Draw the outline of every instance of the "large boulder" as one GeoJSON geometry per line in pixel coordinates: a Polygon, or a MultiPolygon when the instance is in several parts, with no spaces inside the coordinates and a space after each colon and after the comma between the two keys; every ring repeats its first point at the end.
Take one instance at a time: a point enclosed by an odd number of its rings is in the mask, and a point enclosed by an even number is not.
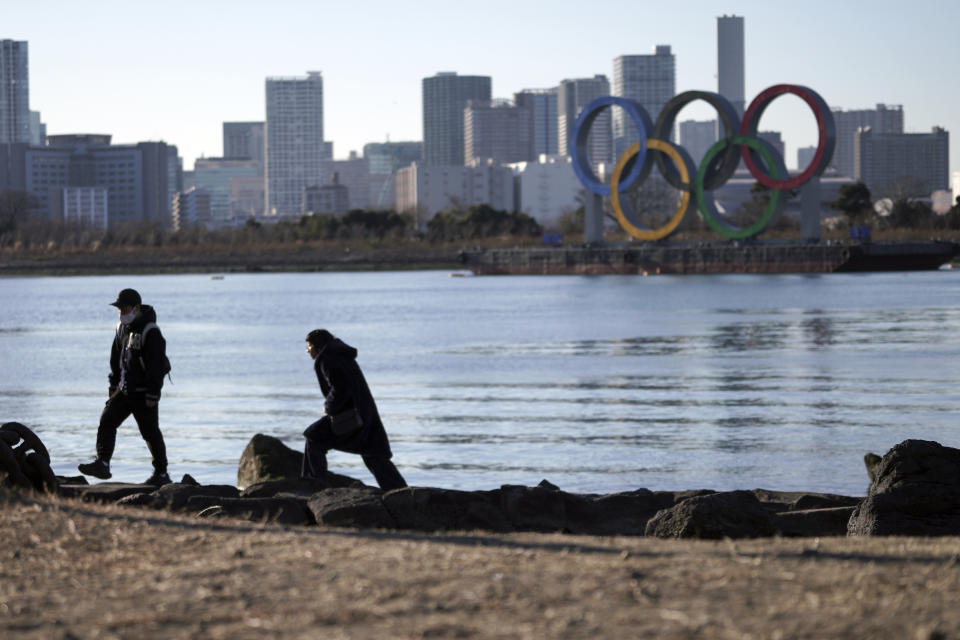
{"type": "Polygon", "coordinates": [[[288,447],[276,437],[260,434],[256,434],[247,445],[242,453],[238,468],[238,487],[242,489],[254,484],[267,481],[299,477],[302,465],[303,454],[288,447]]]}
{"type": "Polygon", "coordinates": [[[910,535],[925,536],[960,535],[960,450],[943,446],[934,441],[907,440],[891,448],[877,466],[875,477],[871,483],[867,496],[854,511],[848,522],[847,535],[910,535]]]}
{"type": "Polygon", "coordinates": [[[360,481],[347,476],[332,473],[328,473],[322,478],[312,479],[298,478],[289,478],[259,482],[248,486],[240,492],[240,497],[271,497],[281,493],[287,493],[299,495],[305,497],[309,497],[318,492],[330,488],[362,488],[367,487],[360,481]]]}
{"type": "Polygon", "coordinates": [[[392,529],[396,528],[395,522],[381,499],[382,491],[369,487],[360,488],[328,488],[314,494],[308,501],[308,505],[318,525],[361,528],[392,529]]]}
{"type": "Polygon", "coordinates": [[[707,539],[767,537],[776,533],[772,515],[751,491],[731,491],[689,498],[670,508],[658,512],[646,525],[645,532],[647,536],[666,538],[696,538],[707,539]]]}
{"type": "Polygon", "coordinates": [[[499,506],[500,498],[498,491],[463,491],[435,488],[407,487],[386,493],[381,497],[397,528],[419,531],[480,530],[508,532],[513,529],[499,506]]]}
{"type": "Polygon", "coordinates": [[[836,507],[786,511],[774,514],[774,523],[777,533],[785,537],[818,537],[841,536],[846,535],[847,523],[855,508],[853,505],[836,507]]]}

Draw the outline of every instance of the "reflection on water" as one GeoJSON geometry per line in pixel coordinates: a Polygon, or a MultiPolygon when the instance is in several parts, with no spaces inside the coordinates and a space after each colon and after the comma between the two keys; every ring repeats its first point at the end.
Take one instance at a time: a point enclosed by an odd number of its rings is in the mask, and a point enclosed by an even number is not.
{"type": "MultiPolygon", "coordinates": [[[[444,272],[358,274],[282,274],[233,276],[214,282],[200,276],[0,279],[5,304],[0,310],[0,419],[22,421],[37,429],[50,447],[57,472],[73,474],[76,463],[92,453],[96,422],[106,394],[106,358],[115,319],[106,303],[122,286],[137,286],[158,309],[173,366],[174,383],[165,386],[160,415],[174,474],[190,473],[204,482],[235,482],[238,455],[254,433],[270,433],[299,449],[304,428],[320,415],[322,400],[302,344],[307,330],[324,325],[356,346],[387,427],[398,465],[410,483],[482,490],[504,484],[534,484],[545,478],[568,490],[606,492],[637,489],[765,488],[862,494],[867,485],[861,457],[868,451],[881,453],[904,438],[927,438],[960,447],[955,429],[960,400],[955,363],[960,352],[960,280],[956,273],[888,274],[818,277],[749,276],[698,278],[446,278],[444,272]]],[[[114,467],[118,479],[137,480],[149,472],[149,457],[132,421],[121,430],[114,467]]],[[[331,467],[372,482],[358,457],[332,453],[331,467]]]]}

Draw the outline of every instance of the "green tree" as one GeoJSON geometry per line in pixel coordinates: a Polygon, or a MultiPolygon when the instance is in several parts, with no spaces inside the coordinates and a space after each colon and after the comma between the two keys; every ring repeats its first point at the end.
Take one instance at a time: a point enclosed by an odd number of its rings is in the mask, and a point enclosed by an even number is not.
{"type": "Polygon", "coordinates": [[[837,199],[830,203],[830,207],[836,210],[843,212],[847,217],[851,226],[858,220],[868,216],[872,210],[872,200],[870,191],[862,181],[857,183],[840,187],[837,199]]]}

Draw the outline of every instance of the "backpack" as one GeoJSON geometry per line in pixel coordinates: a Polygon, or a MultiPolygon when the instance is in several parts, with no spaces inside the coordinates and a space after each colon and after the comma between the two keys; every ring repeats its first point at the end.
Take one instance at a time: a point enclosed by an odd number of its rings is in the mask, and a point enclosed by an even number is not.
{"type": "MultiPolygon", "coordinates": [[[[155,322],[147,322],[140,333],[131,333],[129,336],[128,348],[136,349],[140,355],[139,360],[142,368],[146,371],[146,366],[142,354],[142,345],[146,336],[151,330],[160,328],[155,322]]],[[[161,377],[165,375],[172,381],[170,374],[172,367],[164,349],[162,356],[161,366],[162,370],[161,377]]]]}

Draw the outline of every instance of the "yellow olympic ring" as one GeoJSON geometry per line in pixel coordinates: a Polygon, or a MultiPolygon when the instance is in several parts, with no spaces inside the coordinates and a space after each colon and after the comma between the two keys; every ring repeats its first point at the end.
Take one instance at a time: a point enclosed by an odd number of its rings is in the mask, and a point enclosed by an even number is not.
{"type": "Polygon", "coordinates": [[[690,172],[686,162],[674,145],[667,141],[648,137],[646,144],[648,150],[652,149],[663,153],[671,159],[679,172],[681,182],[688,187],[683,190],[679,206],[676,211],[667,223],[656,229],[647,229],[636,226],[628,220],[621,207],[619,191],[619,183],[626,164],[630,159],[639,154],[640,148],[639,142],[633,144],[620,156],[612,174],[610,186],[610,195],[612,208],[622,228],[637,240],[652,241],[662,239],[674,232],[683,219],[689,207],[691,196],[689,189],[691,182],[690,172]]]}

